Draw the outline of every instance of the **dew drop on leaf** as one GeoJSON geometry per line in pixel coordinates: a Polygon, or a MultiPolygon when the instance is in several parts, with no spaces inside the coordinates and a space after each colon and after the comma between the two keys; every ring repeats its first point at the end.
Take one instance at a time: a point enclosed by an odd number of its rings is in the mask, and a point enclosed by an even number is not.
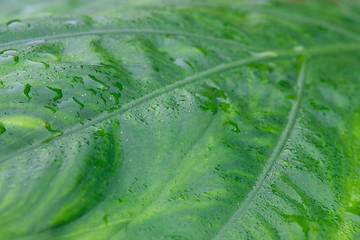
{"type": "Polygon", "coordinates": [[[3,123],[0,122],[0,135],[2,135],[5,131],[6,133],[6,129],[3,123]]]}
{"type": "Polygon", "coordinates": [[[6,26],[10,28],[26,27],[28,27],[31,25],[23,22],[20,21],[22,20],[15,19],[13,20],[11,20],[6,23],[6,26]]]}
{"type": "Polygon", "coordinates": [[[25,85],[24,92],[23,90],[24,95],[29,99],[27,100],[31,100],[32,97],[28,94],[30,93],[32,86],[30,84],[26,83],[25,85]]]}
{"type": "Polygon", "coordinates": [[[19,63],[19,56],[13,56],[13,59],[15,64],[19,63]]]}

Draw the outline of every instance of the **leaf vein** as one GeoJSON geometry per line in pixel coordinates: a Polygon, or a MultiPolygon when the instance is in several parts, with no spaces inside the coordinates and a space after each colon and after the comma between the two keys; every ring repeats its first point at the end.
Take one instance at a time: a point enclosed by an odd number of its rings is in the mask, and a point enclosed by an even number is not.
{"type": "Polygon", "coordinates": [[[83,32],[74,32],[58,34],[41,36],[33,38],[23,39],[6,42],[0,43],[0,48],[4,48],[17,45],[30,44],[35,42],[39,42],[53,40],[57,40],[73,38],[86,36],[97,35],[108,35],[129,34],[145,34],[154,35],[158,34],[169,35],[174,35],[190,37],[197,38],[210,41],[217,42],[225,43],[237,46],[254,49],[254,47],[238,43],[234,41],[230,40],[216,38],[193,33],[182,32],[168,31],[164,30],[144,29],[107,29],[105,30],[95,30],[83,32]]]}
{"type": "MultiPolygon", "coordinates": [[[[184,87],[188,85],[204,81],[210,76],[230,71],[244,65],[258,61],[263,61],[273,59],[291,57],[301,55],[318,55],[335,53],[340,52],[348,52],[360,50],[360,43],[352,43],[354,44],[340,45],[332,45],[309,48],[305,51],[300,52],[295,50],[290,50],[276,53],[271,51],[271,54],[261,54],[224,64],[219,65],[188,77],[158,89],[139,98],[133,100],[125,104],[118,109],[98,116],[83,125],[79,124],[75,125],[67,131],[64,131],[62,135],[56,137],[56,139],[62,138],[87,128],[102,121],[110,119],[115,116],[120,115],[145,102],[153,99],[176,89],[184,87]]],[[[0,163],[19,155],[46,145],[53,141],[47,142],[39,142],[27,147],[20,149],[15,153],[13,153],[0,157],[0,163]]]]}
{"type": "Polygon", "coordinates": [[[271,171],[278,160],[280,155],[294,128],[302,100],[303,96],[303,91],[305,78],[306,66],[306,62],[304,62],[301,69],[297,82],[298,87],[297,94],[297,98],[293,105],[289,114],[288,121],[285,128],[280,137],[264,168],[257,181],[255,185],[247,196],[247,198],[243,201],[241,205],[231,217],[227,223],[222,227],[218,233],[213,239],[216,240],[223,239],[223,235],[236,223],[237,219],[240,219],[251,204],[254,199],[261,189],[262,186],[267,179],[271,171]]]}

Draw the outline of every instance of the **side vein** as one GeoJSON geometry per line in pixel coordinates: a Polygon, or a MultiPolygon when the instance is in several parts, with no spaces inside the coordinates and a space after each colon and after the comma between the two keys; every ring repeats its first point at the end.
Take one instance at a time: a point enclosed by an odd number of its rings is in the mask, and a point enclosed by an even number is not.
{"type": "Polygon", "coordinates": [[[297,99],[294,103],[289,114],[288,121],[285,128],[280,137],[262,172],[257,181],[255,185],[241,205],[231,217],[228,222],[224,225],[213,239],[218,240],[224,239],[224,235],[236,224],[237,220],[241,218],[252,202],[260,191],[263,184],[265,182],[278,159],[280,154],[284,147],[294,128],[302,100],[303,96],[303,91],[305,78],[306,66],[306,60],[302,65],[299,76],[297,80],[297,99]]]}
{"type": "Polygon", "coordinates": [[[214,38],[209,36],[201,35],[193,33],[181,32],[161,30],[147,29],[107,29],[103,30],[95,30],[80,32],[60,33],[51,35],[39,36],[32,38],[16,40],[0,43],[0,48],[4,48],[12,46],[27,44],[31,44],[36,42],[40,42],[52,40],[56,40],[74,38],[85,36],[98,35],[108,35],[129,34],[150,34],[157,35],[155,34],[171,35],[175,35],[196,38],[210,41],[215,42],[226,43],[232,45],[249,49],[255,49],[253,47],[230,40],[214,38]]]}
{"type": "MultiPolygon", "coordinates": [[[[279,52],[275,52],[269,51],[246,58],[228,63],[219,65],[188,77],[158,89],[139,98],[133,100],[125,104],[116,110],[102,114],[82,125],[80,124],[75,125],[62,133],[53,137],[58,139],[72,134],[87,128],[102,121],[110,119],[118,115],[120,115],[145,102],[170,92],[176,89],[184,87],[188,85],[204,81],[210,76],[230,71],[247,64],[259,61],[263,61],[271,59],[275,59],[305,55],[309,56],[312,55],[320,55],[344,52],[360,51],[360,43],[354,43],[352,44],[348,44],[344,46],[343,44],[337,45],[332,45],[309,48],[303,51],[290,50],[279,52]]],[[[37,149],[42,146],[45,146],[52,142],[53,138],[48,141],[35,143],[33,145],[20,149],[16,152],[0,156],[0,163],[26,152],[37,149]]]]}
{"type": "MultiPolygon", "coordinates": [[[[256,56],[229,63],[216,66],[215,67],[193,75],[184,79],[165,86],[139,98],[133,100],[125,104],[118,109],[98,116],[86,123],[82,125],[78,124],[70,128],[66,131],[64,131],[62,135],[56,136],[57,139],[62,138],[69,135],[87,128],[95,124],[111,118],[118,115],[123,113],[145,102],[153,99],[164,94],[193,83],[197,82],[197,80],[204,80],[208,77],[217,74],[228,71],[240,66],[250,63],[262,60],[268,58],[272,58],[275,56],[269,55],[264,56],[256,56]]],[[[40,147],[48,144],[53,141],[49,141],[45,143],[43,142],[36,143],[32,146],[21,149],[15,153],[10,154],[6,156],[0,157],[0,163],[12,158],[12,157],[17,156],[22,153],[34,150],[40,147]]]]}

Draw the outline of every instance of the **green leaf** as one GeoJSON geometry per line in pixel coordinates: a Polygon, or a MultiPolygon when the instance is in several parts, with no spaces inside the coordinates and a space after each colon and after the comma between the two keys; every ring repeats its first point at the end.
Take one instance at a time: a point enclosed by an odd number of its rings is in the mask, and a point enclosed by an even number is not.
{"type": "Polygon", "coordinates": [[[0,11],[0,92],[0,239],[95,239],[345,239],[360,239],[360,183],[359,179],[360,137],[360,5],[354,1],[313,1],[305,2],[212,0],[182,1],[78,1],[55,0],[52,4],[44,1],[15,1],[0,1],[4,7],[0,11]]]}

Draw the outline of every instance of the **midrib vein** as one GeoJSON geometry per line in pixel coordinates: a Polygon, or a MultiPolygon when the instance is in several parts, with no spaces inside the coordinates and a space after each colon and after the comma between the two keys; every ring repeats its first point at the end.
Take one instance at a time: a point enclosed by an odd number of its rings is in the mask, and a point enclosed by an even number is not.
{"type": "Polygon", "coordinates": [[[50,35],[39,36],[31,38],[16,40],[0,43],[0,48],[4,48],[19,45],[23,45],[30,44],[34,42],[56,40],[74,38],[86,36],[97,35],[108,35],[131,34],[150,34],[154,35],[158,34],[165,35],[174,35],[190,37],[195,38],[202,39],[214,42],[220,42],[238,46],[241,47],[249,48],[253,49],[253,47],[238,43],[234,41],[230,40],[216,38],[208,36],[201,35],[193,33],[181,32],[163,30],[145,29],[122,29],[111,29],[95,30],[80,32],[76,32],[62,33],[50,35]]]}
{"type": "Polygon", "coordinates": [[[280,137],[262,172],[259,177],[256,183],[250,192],[240,206],[227,222],[220,230],[217,234],[212,240],[220,240],[224,239],[224,234],[226,234],[233,226],[241,218],[257,195],[261,189],[262,186],[268,177],[284,147],[293,130],[297,117],[303,96],[303,90],[305,78],[306,62],[304,62],[300,71],[297,82],[297,98],[292,107],[288,117],[288,121],[285,128],[280,137]]]}
{"type": "MultiPolygon", "coordinates": [[[[212,75],[218,74],[230,71],[236,68],[253,62],[290,57],[301,55],[314,55],[312,56],[343,52],[360,51],[360,43],[356,43],[343,45],[331,45],[309,48],[303,51],[288,50],[279,52],[267,51],[260,54],[236,61],[216,66],[211,69],[206,70],[183,79],[158,89],[139,98],[133,100],[125,104],[115,111],[102,114],[90,121],[82,125],[78,124],[66,131],[66,129],[61,136],[56,137],[56,140],[87,128],[102,121],[110,119],[115,116],[120,115],[145,102],[172,91],[176,89],[184,87],[190,84],[202,82],[212,75]]],[[[14,153],[7,155],[3,155],[0,159],[0,163],[26,152],[34,150],[42,146],[46,146],[53,141],[46,142],[48,143],[39,142],[27,147],[20,149],[14,153]]]]}

